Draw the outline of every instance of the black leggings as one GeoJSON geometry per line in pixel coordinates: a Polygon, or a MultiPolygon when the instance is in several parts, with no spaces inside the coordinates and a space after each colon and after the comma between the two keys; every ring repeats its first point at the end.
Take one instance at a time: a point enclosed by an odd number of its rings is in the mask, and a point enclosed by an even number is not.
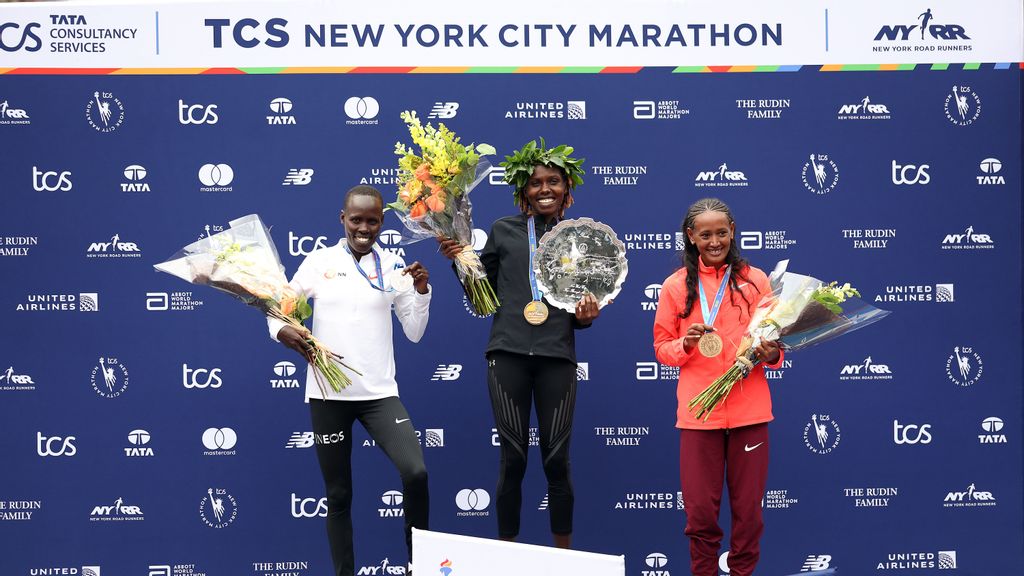
{"type": "Polygon", "coordinates": [[[328,505],[327,532],[336,576],[354,576],[354,562],[351,510],[352,494],[351,456],[353,422],[358,419],[376,443],[385,453],[399,471],[402,480],[406,540],[411,561],[412,555],[411,528],[428,529],[429,504],[427,475],[420,445],[406,409],[397,396],[367,401],[339,401],[309,400],[317,455],[326,488],[328,505]]]}
{"type": "Polygon", "coordinates": [[[522,497],[521,485],[527,465],[531,400],[536,403],[539,431],[539,442],[548,488],[551,532],[555,534],[571,534],[574,498],[570,475],[569,448],[576,394],[576,364],[566,359],[525,355],[495,351],[488,355],[488,385],[501,448],[500,470],[496,493],[496,508],[500,537],[511,538],[519,534],[522,497]]]}

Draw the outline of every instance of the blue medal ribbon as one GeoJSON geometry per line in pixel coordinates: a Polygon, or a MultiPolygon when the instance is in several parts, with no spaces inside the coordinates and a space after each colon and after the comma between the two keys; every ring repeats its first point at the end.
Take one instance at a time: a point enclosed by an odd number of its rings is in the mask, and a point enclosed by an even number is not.
{"type": "Polygon", "coordinates": [[[384,289],[382,269],[382,261],[379,255],[371,248],[370,254],[373,258],[377,277],[377,284],[374,283],[360,265],[358,260],[352,252],[346,241],[344,247],[346,251],[352,258],[356,268],[367,281],[372,288],[384,292],[389,292],[394,291],[394,288],[384,289]]]}
{"type": "Polygon", "coordinates": [[[535,225],[533,217],[527,217],[530,254],[529,267],[529,275],[533,301],[541,301],[542,295],[537,284],[536,275],[534,267],[534,261],[537,244],[535,225]]]}
{"type": "Polygon", "coordinates": [[[706,296],[704,291],[702,282],[698,279],[698,288],[702,313],[706,325],[713,326],[723,300],[725,289],[731,274],[731,265],[726,268],[722,281],[717,292],[712,308],[709,310],[706,296]]]}

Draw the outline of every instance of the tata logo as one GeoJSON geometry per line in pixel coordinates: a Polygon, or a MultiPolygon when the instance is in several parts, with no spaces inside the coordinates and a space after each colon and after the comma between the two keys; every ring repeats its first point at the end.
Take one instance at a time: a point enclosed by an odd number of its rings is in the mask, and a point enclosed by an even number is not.
{"type": "Polygon", "coordinates": [[[128,435],[128,440],[134,446],[124,448],[125,456],[136,457],[149,457],[154,456],[154,450],[146,445],[151,441],[151,436],[148,431],[140,429],[132,430],[128,435]]]}
{"type": "Polygon", "coordinates": [[[379,517],[383,518],[400,517],[404,517],[404,509],[399,507],[403,504],[404,498],[402,492],[395,490],[391,490],[384,492],[381,498],[384,505],[391,508],[378,508],[379,517]]]}
{"type": "Polygon", "coordinates": [[[33,22],[26,25],[23,30],[18,23],[10,22],[0,23],[0,49],[6,52],[15,52],[23,49],[28,52],[35,52],[41,49],[41,40],[35,31],[41,28],[40,23],[33,22]]]}
{"type": "Polygon", "coordinates": [[[179,99],[178,104],[178,115],[179,123],[183,125],[188,125],[215,124],[219,121],[219,117],[216,111],[218,105],[214,104],[205,105],[199,104],[190,105],[179,99]]]}
{"type": "Polygon", "coordinates": [[[211,370],[202,368],[191,369],[183,362],[182,371],[183,386],[186,388],[220,388],[222,385],[222,380],[220,376],[221,368],[215,368],[211,370]]]}
{"type": "Polygon", "coordinates": [[[654,552],[647,555],[644,561],[649,570],[641,570],[641,576],[670,576],[670,573],[667,569],[663,570],[669,562],[668,558],[664,553],[654,552]]]}
{"type": "Polygon", "coordinates": [[[299,498],[295,493],[291,493],[291,513],[294,518],[303,518],[326,517],[328,512],[326,497],[320,498],[299,498]]]}
{"type": "Polygon", "coordinates": [[[976,177],[978,185],[1005,185],[1005,177],[997,174],[1002,170],[1002,163],[999,159],[993,158],[987,158],[979,163],[979,169],[984,174],[976,177]]]}
{"type": "Polygon", "coordinates": [[[929,8],[917,16],[919,24],[903,25],[888,25],[882,26],[874,38],[875,42],[884,40],[895,41],[909,41],[913,32],[914,39],[922,40],[926,40],[926,33],[934,40],[970,40],[962,26],[954,24],[932,24],[933,19],[932,10],[929,8]]]}
{"type": "Polygon", "coordinates": [[[34,165],[32,168],[33,178],[33,186],[34,190],[39,192],[70,191],[73,186],[70,178],[72,173],[69,171],[55,172],[57,171],[43,171],[34,165]]]}
{"type": "Polygon", "coordinates": [[[49,437],[43,436],[41,432],[37,432],[37,454],[41,457],[51,457],[62,456],[73,457],[77,452],[77,447],[73,444],[77,437],[71,436],[63,437],[57,436],[49,437]]]}
{"type": "Polygon", "coordinates": [[[271,110],[276,115],[266,116],[268,125],[293,125],[297,124],[295,117],[289,114],[293,107],[292,103],[288,98],[274,98],[269,105],[271,110]]]}
{"type": "Polygon", "coordinates": [[[891,175],[893,184],[900,185],[912,185],[916,184],[927,185],[930,181],[930,176],[927,171],[931,166],[924,164],[917,166],[911,164],[903,165],[898,164],[894,159],[891,163],[891,175]]]}
{"type": "Polygon", "coordinates": [[[123,172],[124,176],[129,182],[125,182],[121,183],[121,188],[122,192],[151,192],[150,185],[145,182],[141,182],[147,177],[147,172],[146,168],[140,165],[134,164],[126,167],[123,172]]]}
{"type": "Polygon", "coordinates": [[[893,440],[897,445],[910,444],[929,444],[932,440],[932,436],[929,430],[931,426],[930,424],[917,425],[913,424],[907,424],[901,425],[897,420],[893,420],[893,440]]]}
{"type": "Polygon", "coordinates": [[[289,253],[293,256],[304,256],[308,255],[317,249],[322,249],[327,247],[327,236],[321,236],[316,237],[308,236],[298,236],[289,230],[289,253]]]}
{"type": "Polygon", "coordinates": [[[1008,442],[1006,434],[999,433],[1003,430],[1004,424],[1003,419],[996,417],[989,417],[984,419],[981,425],[986,434],[978,435],[979,443],[995,443],[1004,444],[1008,442]]]}
{"type": "Polygon", "coordinates": [[[641,302],[642,310],[647,311],[656,311],[658,307],[658,301],[660,297],[662,286],[661,284],[656,283],[647,285],[644,290],[644,294],[649,300],[645,302],[641,302]]]}

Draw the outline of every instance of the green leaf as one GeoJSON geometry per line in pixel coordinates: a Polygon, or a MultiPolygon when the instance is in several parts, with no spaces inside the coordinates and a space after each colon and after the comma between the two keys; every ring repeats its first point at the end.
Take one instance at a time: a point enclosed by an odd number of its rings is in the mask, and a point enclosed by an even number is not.
{"type": "Polygon", "coordinates": [[[480,143],[475,146],[476,151],[481,155],[492,155],[496,154],[496,149],[492,146],[488,144],[484,143],[480,143]]]}

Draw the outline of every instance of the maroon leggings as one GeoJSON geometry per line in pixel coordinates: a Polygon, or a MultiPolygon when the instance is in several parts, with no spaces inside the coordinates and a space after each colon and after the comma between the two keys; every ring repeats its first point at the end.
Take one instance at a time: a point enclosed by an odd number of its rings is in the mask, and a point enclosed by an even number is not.
{"type": "Polygon", "coordinates": [[[717,576],[719,550],[723,534],[718,522],[724,479],[728,485],[732,518],[732,526],[728,560],[731,576],[751,576],[759,558],[759,542],[763,529],[761,502],[765,489],[769,455],[768,430],[767,423],[731,429],[699,430],[683,429],[680,436],[680,471],[682,492],[687,520],[685,531],[690,540],[691,570],[693,576],[717,576]]]}

